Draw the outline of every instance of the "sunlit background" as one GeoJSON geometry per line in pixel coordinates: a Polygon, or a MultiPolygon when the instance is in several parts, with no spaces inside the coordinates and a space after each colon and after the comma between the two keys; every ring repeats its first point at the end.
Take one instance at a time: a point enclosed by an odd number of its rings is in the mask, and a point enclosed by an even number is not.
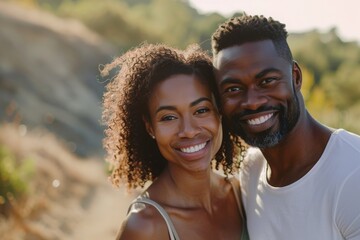
{"type": "Polygon", "coordinates": [[[239,11],[244,11],[248,14],[255,14],[259,15],[270,16],[286,24],[288,30],[292,32],[297,32],[308,31],[312,29],[317,29],[323,32],[335,27],[343,40],[352,41],[360,41],[360,28],[356,27],[360,22],[360,17],[359,13],[360,3],[356,0],[344,0],[340,1],[336,0],[304,0],[300,1],[278,0],[205,0],[189,0],[190,4],[194,7],[198,9],[200,13],[218,12],[226,16],[230,16],[239,11]]]}
{"type": "Polygon", "coordinates": [[[108,169],[103,159],[104,153],[102,146],[103,130],[101,123],[101,103],[103,91],[107,80],[100,77],[98,67],[111,61],[114,57],[143,42],[160,42],[184,49],[190,43],[198,43],[211,54],[210,45],[211,35],[218,25],[228,18],[246,13],[270,16],[285,23],[290,33],[289,40],[295,58],[302,67],[304,81],[302,89],[309,111],[328,126],[347,129],[360,134],[360,127],[357,121],[360,117],[360,35],[358,5],[355,0],[336,1],[332,0],[304,1],[271,0],[190,0],[33,0],[0,0],[0,236],[0,240],[37,239],[95,239],[113,239],[126,213],[128,204],[138,192],[126,193],[124,188],[114,189],[107,179],[108,169]]]}

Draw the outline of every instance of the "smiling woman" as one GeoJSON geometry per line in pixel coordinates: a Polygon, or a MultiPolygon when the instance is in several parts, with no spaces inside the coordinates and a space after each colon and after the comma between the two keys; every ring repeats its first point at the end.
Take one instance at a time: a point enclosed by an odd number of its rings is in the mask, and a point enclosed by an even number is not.
{"type": "Polygon", "coordinates": [[[117,239],[188,239],[207,239],[210,235],[217,239],[247,239],[247,233],[239,195],[240,189],[238,181],[230,176],[239,166],[244,149],[239,139],[231,136],[219,113],[218,99],[211,61],[208,55],[197,46],[189,47],[185,52],[162,45],[153,45],[145,44],[126,53],[105,67],[102,72],[106,74],[112,69],[120,67],[120,71],[108,85],[104,98],[104,110],[103,115],[107,128],[104,142],[108,155],[107,159],[113,167],[112,176],[113,184],[118,185],[125,183],[130,188],[143,187],[146,182],[153,182],[130,206],[128,215],[118,234],[117,239]],[[212,170],[213,166],[224,171],[224,175],[220,175],[212,170]]]}
{"type": "Polygon", "coordinates": [[[149,100],[149,111],[150,119],[146,123],[149,132],[156,137],[157,145],[163,157],[174,164],[167,165],[171,172],[173,168],[184,168],[179,171],[187,170],[190,171],[203,171],[209,168],[211,159],[216,153],[220,149],[222,137],[222,131],[220,123],[220,117],[210,90],[200,78],[194,75],[176,74],[157,84],[154,88],[151,96],[149,100]]]}

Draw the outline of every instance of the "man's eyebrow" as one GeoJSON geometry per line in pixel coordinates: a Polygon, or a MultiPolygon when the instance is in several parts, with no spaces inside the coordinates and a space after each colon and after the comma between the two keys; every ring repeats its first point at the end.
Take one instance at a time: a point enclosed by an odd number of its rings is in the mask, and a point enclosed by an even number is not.
{"type": "MultiPolygon", "coordinates": [[[[255,75],[255,78],[258,79],[263,77],[267,74],[273,72],[277,73],[281,73],[281,71],[279,69],[275,68],[268,68],[266,69],[265,69],[255,75]]],[[[231,77],[225,77],[220,83],[220,87],[227,84],[238,84],[240,82],[239,79],[231,77]]]]}
{"type": "Polygon", "coordinates": [[[275,68],[268,68],[261,71],[261,72],[255,75],[256,80],[257,79],[261,78],[267,74],[272,72],[281,73],[281,71],[279,69],[275,68]]]}
{"type": "Polygon", "coordinates": [[[224,85],[231,84],[235,84],[239,83],[239,80],[235,78],[229,77],[227,77],[223,79],[220,83],[220,87],[223,87],[224,85]]]}

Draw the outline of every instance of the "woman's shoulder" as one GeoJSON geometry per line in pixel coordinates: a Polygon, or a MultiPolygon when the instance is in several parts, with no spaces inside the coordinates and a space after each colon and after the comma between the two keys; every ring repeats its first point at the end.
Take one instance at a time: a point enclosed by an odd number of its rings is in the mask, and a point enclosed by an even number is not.
{"type": "Polygon", "coordinates": [[[119,232],[116,239],[119,240],[124,240],[122,239],[130,240],[134,239],[138,240],[145,239],[168,239],[168,231],[164,220],[159,212],[153,206],[143,204],[135,203],[135,207],[132,207],[126,218],[123,222],[119,232]]]}

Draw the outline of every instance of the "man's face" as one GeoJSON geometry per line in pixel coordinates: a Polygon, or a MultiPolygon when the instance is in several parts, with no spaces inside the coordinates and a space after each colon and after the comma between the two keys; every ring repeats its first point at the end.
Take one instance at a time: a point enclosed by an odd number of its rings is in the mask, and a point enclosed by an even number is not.
{"type": "Polygon", "coordinates": [[[217,82],[223,106],[223,110],[226,118],[232,128],[233,132],[242,138],[247,144],[261,148],[267,148],[275,145],[282,140],[284,136],[292,130],[298,120],[300,112],[297,94],[301,86],[301,79],[294,81],[293,77],[299,77],[299,75],[293,75],[294,68],[292,64],[279,56],[271,40],[265,40],[238,45],[221,50],[214,60],[217,82]]]}

